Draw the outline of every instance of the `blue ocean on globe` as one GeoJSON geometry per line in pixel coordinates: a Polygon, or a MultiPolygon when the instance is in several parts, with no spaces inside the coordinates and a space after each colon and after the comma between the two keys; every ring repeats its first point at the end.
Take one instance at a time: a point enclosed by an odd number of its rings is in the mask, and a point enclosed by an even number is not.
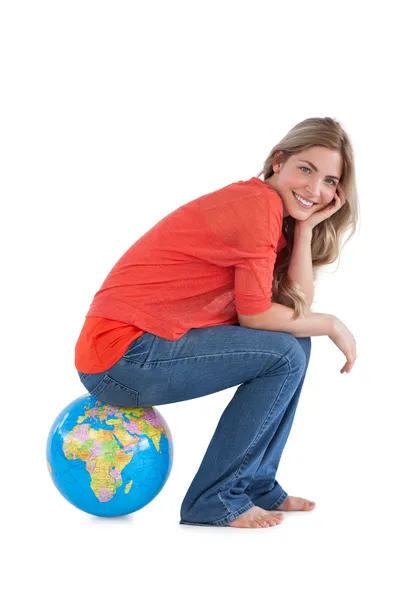
{"type": "Polygon", "coordinates": [[[46,449],[48,470],[56,487],[63,496],[78,509],[96,516],[111,517],[129,514],[142,508],[157,496],[167,481],[172,467],[173,457],[173,445],[171,433],[165,420],[155,407],[134,408],[116,407],[103,403],[91,394],[86,394],[71,402],[55,419],[48,436],[46,449]]]}

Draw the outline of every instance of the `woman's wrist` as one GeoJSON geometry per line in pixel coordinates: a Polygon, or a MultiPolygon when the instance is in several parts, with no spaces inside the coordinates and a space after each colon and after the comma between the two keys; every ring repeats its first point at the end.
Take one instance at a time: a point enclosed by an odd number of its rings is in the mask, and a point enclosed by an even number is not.
{"type": "Polygon", "coordinates": [[[304,236],[308,237],[311,242],[312,236],[312,228],[308,225],[307,225],[306,221],[296,221],[294,232],[294,236],[304,236]]]}

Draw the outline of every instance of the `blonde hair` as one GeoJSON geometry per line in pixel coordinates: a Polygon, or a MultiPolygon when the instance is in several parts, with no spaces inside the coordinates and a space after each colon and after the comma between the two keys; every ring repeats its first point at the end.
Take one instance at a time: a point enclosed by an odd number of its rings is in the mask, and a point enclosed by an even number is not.
{"type": "MultiPolygon", "coordinates": [[[[275,173],[272,166],[276,161],[285,162],[287,158],[314,146],[320,146],[339,151],[343,160],[342,174],[340,182],[344,190],[345,203],[340,210],[313,227],[311,247],[314,281],[316,278],[317,268],[335,262],[340,252],[340,238],[346,231],[350,230],[350,234],[345,241],[346,244],[355,233],[359,215],[358,198],[355,175],[355,169],[353,149],[348,135],[337,121],[328,117],[324,118],[309,118],[297,124],[287,133],[283,139],[274,146],[264,163],[262,171],[257,174],[259,178],[262,174],[264,182],[275,173]],[[276,152],[283,153],[278,159],[274,159],[276,152]]],[[[306,315],[308,310],[304,294],[299,285],[289,279],[287,273],[289,266],[293,245],[294,231],[296,220],[289,215],[283,221],[282,231],[287,241],[287,246],[284,250],[285,256],[283,262],[275,268],[272,290],[272,301],[285,305],[294,309],[293,319],[306,315]]]]}

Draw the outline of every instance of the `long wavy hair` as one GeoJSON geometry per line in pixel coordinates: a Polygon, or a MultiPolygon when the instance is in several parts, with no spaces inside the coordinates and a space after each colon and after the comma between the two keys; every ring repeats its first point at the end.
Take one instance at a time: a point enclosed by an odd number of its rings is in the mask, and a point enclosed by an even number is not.
{"type": "MultiPolygon", "coordinates": [[[[309,118],[297,124],[273,147],[264,163],[263,168],[257,176],[262,176],[265,181],[274,174],[273,167],[275,154],[279,152],[283,153],[279,160],[283,163],[291,156],[315,146],[320,146],[339,151],[342,157],[343,164],[340,182],[343,187],[346,202],[341,208],[329,218],[324,220],[313,228],[311,245],[314,282],[316,280],[318,268],[324,265],[333,263],[339,257],[341,239],[344,233],[351,230],[343,245],[349,241],[355,233],[359,215],[358,197],[355,174],[354,153],[349,137],[338,121],[325,116],[325,118],[309,118]]],[[[304,294],[299,285],[288,278],[288,271],[293,245],[296,220],[290,215],[283,219],[282,231],[287,241],[287,246],[284,250],[284,259],[275,269],[272,290],[272,301],[285,305],[294,309],[293,319],[306,315],[309,311],[304,294]]]]}

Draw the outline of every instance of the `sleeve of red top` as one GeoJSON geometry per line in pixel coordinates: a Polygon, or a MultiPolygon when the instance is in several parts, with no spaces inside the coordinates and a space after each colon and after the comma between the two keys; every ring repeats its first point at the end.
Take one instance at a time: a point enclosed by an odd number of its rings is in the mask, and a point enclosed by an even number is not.
{"type": "Polygon", "coordinates": [[[208,221],[208,225],[224,243],[226,252],[235,268],[235,297],[236,311],[241,314],[248,315],[260,313],[268,309],[272,303],[272,288],[274,267],[277,256],[277,250],[278,242],[282,234],[282,203],[278,196],[273,193],[266,197],[264,193],[259,195],[244,197],[225,204],[217,210],[213,210],[208,221]]]}
{"type": "Polygon", "coordinates": [[[264,258],[255,260],[245,259],[235,266],[235,295],[236,311],[241,314],[246,315],[257,314],[265,311],[272,305],[272,290],[273,272],[275,260],[275,254],[272,248],[270,254],[264,258]]]}
{"type": "Polygon", "coordinates": [[[242,259],[235,264],[235,294],[236,312],[245,315],[251,315],[266,311],[272,305],[272,289],[274,269],[277,256],[277,245],[282,232],[282,217],[279,204],[276,200],[276,196],[272,195],[266,203],[259,198],[257,202],[252,201],[249,206],[252,213],[250,230],[252,235],[246,237],[246,248],[255,256],[242,259]]]}

